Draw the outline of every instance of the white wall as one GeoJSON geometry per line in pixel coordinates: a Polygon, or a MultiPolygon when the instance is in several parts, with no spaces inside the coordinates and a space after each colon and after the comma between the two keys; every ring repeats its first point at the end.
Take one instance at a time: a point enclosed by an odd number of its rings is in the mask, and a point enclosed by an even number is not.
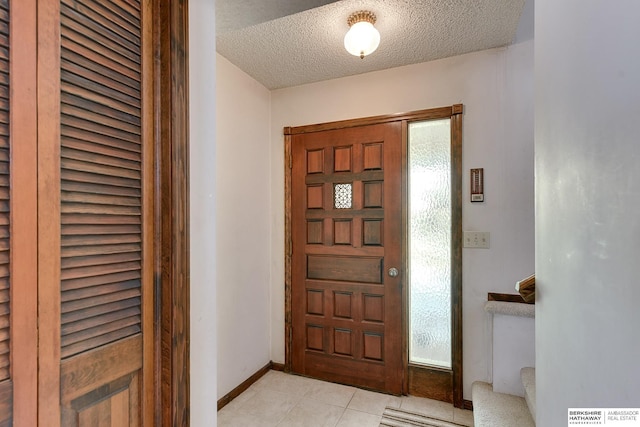
{"type": "Polygon", "coordinates": [[[640,37],[640,3],[635,0],[603,1],[565,0],[536,0],[535,94],[536,204],[536,247],[537,301],[536,307],[537,411],[538,425],[549,426],[567,425],[567,407],[640,407],[640,341],[639,336],[640,262],[640,147],[638,128],[640,113],[640,37]]]}
{"type": "Polygon", "coordinates": [[[216,184],[217,264],[218,374],[218,398],[222,397],[268,363],[270,359],[270,269],[271,253],[270,214],[271,210],[270,153],[270,92],[223,57],[217,54],[216,79],[218,83],[216,95],[216,149],[215,178],[216,184]]]}
{"type": "Polygon", "coordinates": [[[490,50],[437,61],[279,90],[272,92],[271,162],[272,206],[271,212],[272,266],[271,294],[272,302],[271,359],[276,362],[284,363],[284,266],[282,256],[284,252],[284,199],[283,126],[294,126],[423,109],[461,103],[465,104],[463,138],[464,198],[463,229],[491,232],[491,249],[463,249],[464,398],[471,399],[470,385],[474,380],[490,380],[491,360],[491,337],[483,308],[490,291],[513,293],[515,281],[534,273],[533,102],[533,40],[501,49],[490,50]],[[485,171],[485,202],[472,204],[468,200],[469,168],[483,167],[485,171]]]}
{"type": "Polygon", "coordinates": [[[190,425],[216,427],[216,311],[211,308],[216,306],[216,259],[215,255],[216,227],[216,206],[214,165],[216,160],[215,137],[216,128],[215,113],[216,108],[215,101],[216,82],[214,77],[215,71],[215,13],[214,0],[189,0],[189,38],[190,50],[195,53],[189,56],[190,164],[190,354],[190,425]]]}
{"type": "Polygon", "coordinates": [[[524,388],[521,378],[520,371],[522,367],[535,367],[535,318],[522,317],[505,314],[493,314],[493,358],[492,383],[494,392],[515,395],[524,397],[524,388]]]}

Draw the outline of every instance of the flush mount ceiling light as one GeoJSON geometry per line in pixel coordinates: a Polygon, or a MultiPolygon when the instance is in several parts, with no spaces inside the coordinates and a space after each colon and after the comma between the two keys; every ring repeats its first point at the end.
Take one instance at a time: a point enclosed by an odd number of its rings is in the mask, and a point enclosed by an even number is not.
{"type": "Polygon", "coordinates": [[[350,15],[347,22],[350,27],[344,39],[344,45],[346,50],[351,54],[355,56],[359,56],[361,59],[375,51],[379,47],[380,35],[378,31],[374,26],[376,19],[375,14],[369,11],[359,11],[350,15]]]}

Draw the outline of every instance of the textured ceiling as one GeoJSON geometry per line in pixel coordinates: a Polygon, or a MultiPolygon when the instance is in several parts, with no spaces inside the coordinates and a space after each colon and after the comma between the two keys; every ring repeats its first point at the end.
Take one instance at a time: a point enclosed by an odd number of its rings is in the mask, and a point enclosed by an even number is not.
{"type": "Polygon", "coordinates": [[[331,2],[317,0],[293,1],[280,0],[262,1],[234,0],[217,0],[217,14],[223,13],[219,21],[226,22],[217,32],[217,52],[271,90],[281,88],[428,61],[511,44],[515,37],[525,0],[346,0],[331,2]],[[347,18],[351,13],[363,9],[373,11],[377,16],[376,26],[382,37],[377,51],[363,59],[348,54],[343,46],[344,35],[348,29],[347,18]],[[252,9],[253,14],[249,16],[246,8],[252,9]]]}
{"type": "Polygon", "coordinates": [[[335,2],[335,0],[224,0],[216,0],[216,32],[219,34],[247,27],[269,21],[335,2]]]}

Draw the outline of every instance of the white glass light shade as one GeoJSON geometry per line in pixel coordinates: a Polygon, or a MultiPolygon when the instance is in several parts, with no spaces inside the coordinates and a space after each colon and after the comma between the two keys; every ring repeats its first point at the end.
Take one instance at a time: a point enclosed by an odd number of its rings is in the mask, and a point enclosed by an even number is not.
{"type": "Polygon", "coordinates": [[[345,49],[351,54],[363,58],[373,52],[378,48],[380,41],[380,35],[377,29],[369,22],[361,21],[353,24],[345,36],[344,41],[345,49]]]}

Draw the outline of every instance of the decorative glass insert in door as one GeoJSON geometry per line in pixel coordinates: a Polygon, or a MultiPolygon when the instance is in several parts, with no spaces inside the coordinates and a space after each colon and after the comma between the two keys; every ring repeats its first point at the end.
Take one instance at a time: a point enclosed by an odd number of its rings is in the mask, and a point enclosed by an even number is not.
{"type": "Polygon", "coordinates": [[[336,209],[352,209],[352,184],[348,183],[344,184],[334,184],[334,205],[336,209]]]}
{"type": "Polygon", "coordinates": [[[450,369],[451,365],[451,208],[451,133],[450,118],[409,123],[409,236],[408,240],[409,252],[409,359],[410,363],[433,366],[450,369]]]}

